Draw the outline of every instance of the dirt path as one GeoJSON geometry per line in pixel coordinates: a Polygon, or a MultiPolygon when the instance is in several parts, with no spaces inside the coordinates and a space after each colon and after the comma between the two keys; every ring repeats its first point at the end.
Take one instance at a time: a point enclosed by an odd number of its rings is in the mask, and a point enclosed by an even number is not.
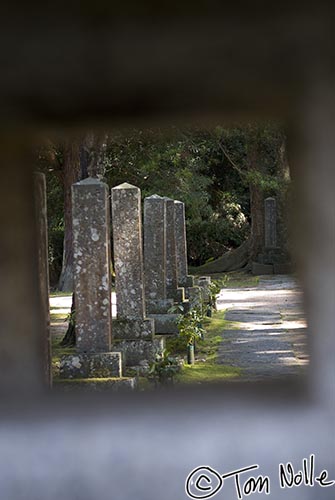
{"type": "Polygon", "coordinates": [[[242,368],[242,380],[251,380],[277,378],[290,375],[301,374],[308,361],[307,348],[307,331],[302,302],[302,292],[291,276],[277,276],[261,277],[258,286],[254,288],[222,289],[218,299],[218,309],[227,309],[226,317],[228,321],[236,322],[232,329],[224,331],[222,335],[223,340],[218,352],[218,363],[242,368]]]}

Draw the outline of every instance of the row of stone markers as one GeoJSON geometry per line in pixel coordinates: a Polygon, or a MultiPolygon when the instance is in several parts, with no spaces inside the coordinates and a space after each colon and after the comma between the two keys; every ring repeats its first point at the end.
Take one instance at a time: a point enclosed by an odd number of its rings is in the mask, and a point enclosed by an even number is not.
{"type": "Polygon", "coordinates": [[[180,310],[187,312],[192,304],[200,299],[199,288],[194,286],[193,277],[188,275],[186,239],[185,212],[184,203],[164,197],[154,195],[144,199],[144,256],[146,300],[148,315],[155,320],[156,333],[167,334],[178,334],[177,319],[179,315],[168,312],[177,304],[180,310]]]}
{"type": "Polygon", "coordinates": [[[123,366],[147,366],[164,347],[165,335],[177,333],[177,315],[170,312],[173,306],[178,305],[186,312],[192,304],[200,300],[200,288],[194,286],[193,278],[188,275],[184,203],[155,195],[144,199],[144,246],[142,240],[141,192],[139,188],[126,183],[112,189],[112,220],[114,251],[114,263],[117,309],[117,319],[111,319],[111,293],[110,212],[108,186],[96,179],[89,178],[73,185],[74,274],[76,309],[76,355],[64,357],[61,362],[61,378],[121,378],[123,366]]]}

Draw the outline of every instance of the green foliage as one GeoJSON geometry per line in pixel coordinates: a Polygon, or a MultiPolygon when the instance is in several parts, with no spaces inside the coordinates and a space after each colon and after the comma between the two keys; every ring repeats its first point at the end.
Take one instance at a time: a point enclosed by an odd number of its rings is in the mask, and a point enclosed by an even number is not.
{"type": "Polygon", "coordinates": [[[48,242],[49,248],[49,267],[50,281],[52,287],[58,282],[59,276],[61,272],[62,266],[63,253],[64,233],[63,229],[56,228],[51,225],[49,227],[49,238],[48,242]]]}
{"type": "Polygon", "coordinates": [[[196,363],[193,365],[189,365],[185,366],[182,372],[178,375],[177,380],[178,384],[186,384],[219,383],[234,378],[238,378],[241,374],[241,369],[235,367],[224,365],[220,365],[213,363],[196,363]]]}
{"type": "MultiPolygon", "coordinates": [[[[112,132],[109,136],[104,162],[106,182],[112,187],[126,181],[139,187],[143,197],[158,194],[183,201],[186,207],[186,213],[189,265],[199,266],[212,259],[216,259],[227,251],[237,247],[248,237],[250,230],[250,201],[249,189],[252,184],[259,186],[264,192],[264,196],[274,195],[287,190],[287,182],[278,172],[282,162],[281,151],[284,138],[283,130],[280,124],[264,123],[225,128],[221,126],[205,129],[196,128],[136,129],[112,132]]],[[[38,166],[47,176],[50,266],[51,282],[57,283],[62,261],[64,220],[63,213],[63,191],[59,169],[63,163],[62,148],[49,143],[38,152],[38,166]]]]}
{"type": "MultiPolygon", "coordinates": [[[[204,318],[203,324],[207,334],[201,339],[197,339],[197,359],[194,365],[184,365],[176,377],[176,383],[181,384],[196,384],[217,382],[221,382],[227,379],[239,377],[242,371],[235,367],[216,364],[217,351],[219,346],[224,340],[222,334],[225,329],[230,329],[237,328],[236,324],[225,320],[225,311],[218,311],[213,318],[204,318]]],[[[168,350],[174,354],[181,354],[185,355],[187,344],[186,338],[181,337],[167,338],[168,350]]]]}
{"type": "Polygon", "coordinates": [[[180,316],[178,320],[178,328],[180,337],[185,339],[187,345],[194,345],[196,340],[202,338],[206,332],[202,325],[203,317],[202,312],[200,307],[194,307],[184,315],[180,316]]]}
{"type": "Polygon", "coordinates": [[[209,300],[208,305],[210,309],[214,309],[215,310],[217,309],[216,304],[217,296],[222,288],[225,286],[228,280],[227,276],[225,276],[226,280],[222,280],[222,282],[221,283],[213,281],[209,284],[208,288],[209,292],[209,300]]]}
{"type": "MultiPolygon", "coordinates": [[[[199,265],[212,257],[216,258],[229,249],[239,246],[247,236],[249,229],[248,217],[245,212],[248,208],[248,186],[242,186],[238,174],[224,158],[213,130],[204,130],[194,129],[180,130],[174,128],[167,130],[133,130],[113,137],[108,146],[106,158],[108,164],[106,170],[108,183],[113,186],[126,181],[141,187],[143,197],[156,194],[182,200],[186,206],[187,233],[190,264],[199,265]]],[[[234,149],[235,134],[241,139],[242,133],[240,129],[234,134],[229,135],[234,149]]]]}
{"type": "Polygon", "coordinates": [[[166,385],[172,383],[174,377],[180,370],[180,366],[177,358],[173,356],[165,349],[161,354],[157,354],[155,360],[152,364],[147,377],[155,382],[155,384],[166,385]]]}
{"type": "Polygon", "coordinates": [[[178,335],[179,336],[168,336],[166,339],[166,347],[169,352],[175,354],[182,355],[184,356],[186,352],[187,348],[187,339],[178,335]]]}
{"type": "Polygon", "coordinates": [[[68,315],[66,319],[67,319],[69,326],[73,327],[74,329],[75,325],[75,322],[76,312],[73,308],[70,313],[68,315]]]}
{"type": "Polygon", "coordinates": [[[64,209],[63,188],[60,175],[55,166],[62,163],[62,153],[61,148],[51,143],[46,143],[37,153],[37,160],[38,170],[46,174],[47,200],[48,233],[49,247],[49,266],[50,282],[51,286],[55,286],[58,282],[62,266],[63,252],[64,228],[64,209]]]}

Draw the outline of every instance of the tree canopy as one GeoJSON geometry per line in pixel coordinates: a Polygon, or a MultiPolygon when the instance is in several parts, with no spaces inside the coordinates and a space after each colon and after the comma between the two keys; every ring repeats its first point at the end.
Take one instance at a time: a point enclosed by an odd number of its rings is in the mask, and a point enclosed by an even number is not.
{"type": "MultiPolygon", "coordinates": [[[[289,180],[285,150],[285,135],[283,129],[278,123],[240,125],[228,128],[220,126],[204,129],[200,128],[138,129],[103,134],[103,155],[97,155],[105,180],[111,188],[125,181],[141,188],[143,197],[156,194],[182,200],[186,206],[187,232],[189,256],[189,263],[195,267],[215,259],[230,250],[238,247],[250,237],[253,219],[257,218],[257,212],[253,213],[252,202],[258,197],[263,200],[265,196],[286,192],[289,180]]],[[[66,222],[64,203],[64,166],[69,159],[69,141],[47,142],[39,151],[39,167],[47,173],[49,217],[51,275],[55,284],[61,268],[62,244],[66,222]]],[[[87,142],[83,138],[70,143],[77,147],[78,155],[87,142]]],[[[101,147],[101,140],[90,140],[90,151],[101,147]]],[[[73,164],[70,168],[79,168],[73,164]]]]}

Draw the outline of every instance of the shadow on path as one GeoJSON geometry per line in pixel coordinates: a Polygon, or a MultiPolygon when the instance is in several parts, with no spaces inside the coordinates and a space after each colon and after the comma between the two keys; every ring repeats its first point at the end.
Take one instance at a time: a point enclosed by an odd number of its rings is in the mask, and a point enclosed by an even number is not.
{"type": "Polygon", "coordinates": [[[221,290],[218,300],[218,309],[227,309],[225,319],[236,323],[236,329],[225,330],[222,334],[222,342],[219,347],[217,363],[234,366],[241,368],[242,374],[241,380],[257,380],[283,377],[302,374],[308,362],[307,343],[307,330],[302,301],[302,292],[292,276],[281,276],[261,277],[258,286],[253,288],[230,289],[228,288],[221,290]]]}

